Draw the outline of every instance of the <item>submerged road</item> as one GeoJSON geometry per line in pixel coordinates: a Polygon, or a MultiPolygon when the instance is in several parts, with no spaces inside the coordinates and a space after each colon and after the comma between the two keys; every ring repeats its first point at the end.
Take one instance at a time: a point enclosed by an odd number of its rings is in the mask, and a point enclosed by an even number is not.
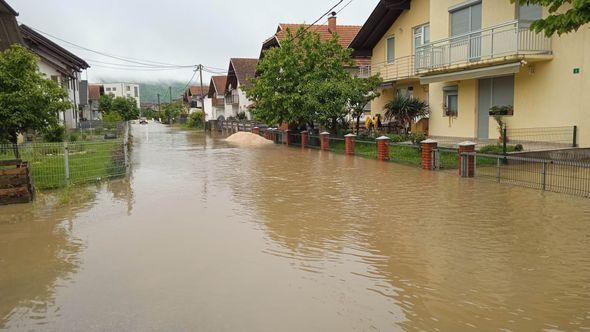
{"type": "Polygon", "coordinates": [[[131,178],[75,189],[68,204],[57,204],[57,193],[45,193],[33,204],[0,207],[0,329],[14,330],[73,331],[135,330],[150,331],[355,331],[438,330],[444,331],[483,330],[582,330],[590,328],[590,200],[475,180],[461,179],[453,172],[428,172],[407,166],[274,145],[259,149],[231,147],[218,137],[151,124],[133,127],[134,145],[131,178]]]}

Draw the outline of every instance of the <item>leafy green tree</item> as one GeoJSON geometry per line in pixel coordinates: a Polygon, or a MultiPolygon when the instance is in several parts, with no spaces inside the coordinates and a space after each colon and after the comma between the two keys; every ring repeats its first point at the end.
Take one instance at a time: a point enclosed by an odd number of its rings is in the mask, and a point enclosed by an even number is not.
{"type": "Polygon", "coordinates": [[[281,43],[281,48],[273,48],[265,52],[264,57],[259,61],[257,70],[260,75],[252,80],[252,87],[246,91],[248,98],[254,102],[255,107],[252,112],[255,118],[272,125],[287,123],[293,126],[303,127],[305,124],[312,125],[317,122],[335,132],[349,112],[349,104],[357,92],[353,89],[360,86],[346,68],[353,68],[355,64],[351,59],[351,50],[343,48],[338,41],[338,36],[334,35],[330,40],[322,41],[317,33],[310,32],[300,28],[295,36],[288,29],[286,38],[281,43]]]}
{"type": "Polygon", "coordinates": [[[99,107],[99,111],[104,115],[113,112],[117,113],[123,121],[127,121],[139,118],[140,110],[137,106],[136,100],[131,97],[115,97],[110,94],[105,94],[100,97],[99,107]]]}
{"type": "Polygon", "coordinates": [[[547,18],[538,20],[531,25],[531,29],[537,32],[544,32],[546,36],[550,37],[556,33],[560,35],[578,30],[583,25],[590,22],[590,0],[510,0],[514,3],[515,1],[521,5],[528,4],[540,5],[547,8],[550,14],[547,18]]]}
{"type": "Polygon", "coordinates": [[[373,76],[368,78],[354,78],[351,83],[351,91],[349,97],[349,102],[352,116],[355,120],[356,133],[358,134],[360,126],[360,118],[364,113],[365,108],[371,101],[380,96],[380,94],[377,90],[383,80],[378,76],[373,76]]]}
{"type": "Polygon", "coordinates": [[[403,132],[407,135],[412,122],[420,118],[428,116],[429,112],[429,105],[424,101],[417,98],[406,96],[398,93],[385,107],[385,118],[395,123],[405,131],[403,132]]]}
{"type": "Polygon", "coordinates": [[[165,122],[166,120],[168,124],[173,124],[173,119],[178,118],[182,112],[182,102],[180,101],[175,101],[177,102],[168,103],[164,105],[163,104],[162,111],[164,116],[163,118],[165,122]]]}
{"type": "Polygon", "coordinates": [[[29,130],[35,130],[42,131],[58,124],[59,112],[64,111],[71,107],[64,89],[55,82],[45,77],[38,69],[38,58],[32,53],[19,45],[14,45],[0,54],[0,134],[1,138],[8,140],[14,144],[16,158],[20,157],[17,144],[18,135],[29,130]]]}

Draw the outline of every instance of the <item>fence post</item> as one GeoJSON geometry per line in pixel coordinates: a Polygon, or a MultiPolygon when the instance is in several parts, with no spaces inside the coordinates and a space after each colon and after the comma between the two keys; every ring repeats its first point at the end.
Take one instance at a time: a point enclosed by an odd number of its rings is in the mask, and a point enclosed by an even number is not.
{"type": "Polygon", "coordinates": [[[252,129],[252,133],[257,134],[255,135],[260,135],[260,131],[259,127],[253,127],[252,129]]]}
{"type": "Polygon", "coordinates": [[[323,132],[321,133],[320,134],[320,146],[322,151],[328,151],[329,149],[329,135],[331,135],[327,132],[323,132]]]}
{"type": "Polygon", "coordinates": [[[501,175],[501,159],[499,158],[497,159],[496,172],[496,180],[499,184],[500,183],[501,175]]]}
{"type": "Polygon", "coordinates": [[[129,123],[127,122],[125,123],[124,136],[123,146],[124,152],[124,160],[126,172],[127,175],[129,172],[129,163],[128,148],[129,128],[129,123]]]}
{"type": "Polygon", "coordinates": [[[436,160],[435,151],[438,147],[438,143],[436,140],[428,139],[421,142],[421,149],[422,169],[429,170],[434,170],[436,167],[436,160]]]}
{"type": "Polygon", "coordinates": [[[577,125],[574,125],[573,128],[573,142],[572,146],[575,147],[579,146],[577,144],[577,129],[578,129],[577,125]]]}
{"type": "Polygon", "coordinates": [[[307,147],[309,138],[308,133],[309,132],[305,130],[301,132],[301,145],[302,149],[305,149],[307,147]]]}
{"type": "Polygon", "coordinates": [[[345,136],[345,154],[348,155],[354,155],[355,153],[355,145],[356,135],[351,133],[346,135],[345,136]]]}
{"type": "Polygon", "coordinates": [[[65,180],[65,184],[68,185],[69,183],[70,174],[69,165],[69,149],[68,142],[64,142],[64,162],[65,180]]]}
{"type": "Polygon", "coordinates": [[[502,143],[503,155],[506,156],[507,154],[507,139],[508,141],[507,134],[507,128],[505,125],[502,129],[502,143]]]}
{"type": "Polygon", "coordinates": [[[390,138],[386,136],[382,136],[376,139],[377,143],[377,159],[381,161],[385,161],[389,160],[389,144],[390,138]]]}
{"type": "Polygon", "coordinates": [[[288,129],[284,131],[284,133],[285,137],[283,141],[288,146],[292,144],[291,139],[291,135],[290,137],[291,132],[292,131],[288,129]]]}
{"type": "Polygon", "coordinates": [[[546,185],[547,167],[547,162],[543,162],[542,171],[542,190],[545,191],[546,189],[546,185]]]}
{"type": "Polygon", "coordinates": [[[463,177],[474,177],[475,173],[475,157],[472,155],[463,155],[466,154],[473,154],[475,151],[475,147],[476,143],[470,141],[466,141],[459,144],[459,151],[458,149],[459,159],[460,175],[463,177]]]}

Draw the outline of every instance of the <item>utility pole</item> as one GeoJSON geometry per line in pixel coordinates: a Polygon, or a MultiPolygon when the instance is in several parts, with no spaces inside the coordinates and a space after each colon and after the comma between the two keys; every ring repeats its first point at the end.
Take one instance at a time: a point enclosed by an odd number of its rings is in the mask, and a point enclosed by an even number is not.
{"type": "Polygon", "coordinates": [[[169,86],[169,94],[170,104],[172,104],[172,88],[173,87],[169,86]]]}
{"type": "Polygon", "coordinates": [[[204,99],[203,82],[203,76],[202,74],[203,66],[201,63],[198,68],[199,69],[200,77],[201,97],[201,104],[203,112],[204,112],[204,99]]]}
{"type": "Polygon", "coordinates": [[[157,96],[158,104],[158,111],[161,111],[160,95],[158,92],[157,96]]]}

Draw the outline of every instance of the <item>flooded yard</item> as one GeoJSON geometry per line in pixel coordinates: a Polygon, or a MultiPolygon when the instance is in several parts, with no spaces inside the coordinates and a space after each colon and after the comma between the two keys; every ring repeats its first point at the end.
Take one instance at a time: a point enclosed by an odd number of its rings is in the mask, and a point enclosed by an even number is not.
{"type": "Polygon", "coordinates": [[[0,207],[0,329],[74,331],[113,330],[283,331],[510,330],[590,330],[590,200],[473,179],[462,179],[454,172],[427,172],[414,167],[275,145],[257,149],[231,147],[219,137],[152,124],[133,127],[134,143],[131,178],[73,189],[67,202],[60,202],[61,193],[43,193],[34,204],[0,207]]]}

